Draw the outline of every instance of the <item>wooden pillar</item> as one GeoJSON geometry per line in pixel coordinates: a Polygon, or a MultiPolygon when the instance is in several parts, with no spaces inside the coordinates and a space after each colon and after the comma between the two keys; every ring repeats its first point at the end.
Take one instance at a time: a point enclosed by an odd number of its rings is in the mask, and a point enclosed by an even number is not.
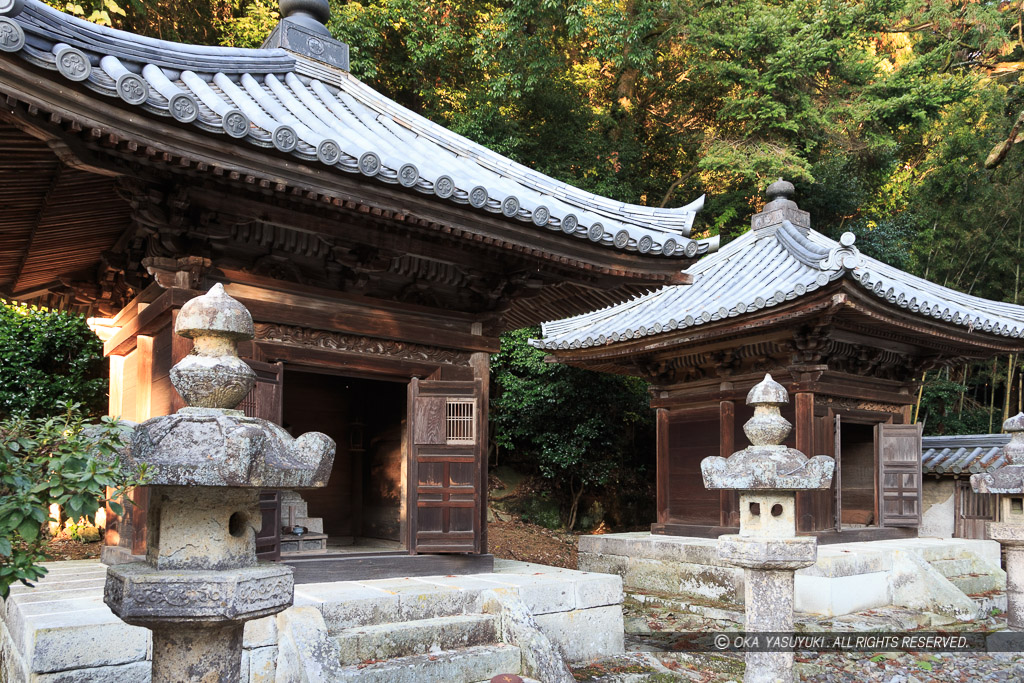
{"type": "MultiPolygon", "coordinates": [[[[193,347],[192,340],[181,336],[173,332],[179,309],[176,309],[171,312],[172,319],[171,326],[171,365],[172,367],[187,356],[191,351],[193,347]]],[[[185,406],[184,401],[176,390],[172,389],[171,412],[176,412],[185,406]]]]}
{"type": "MultiPolygon", "coordinates": [[[[481,517],[479,521],[480,545],[480,551],[483,555],[488,552],[487,521],[488,499],[488,465],[489,453],[488,449],[489,439],[488,429],[489,387],[490,369],[489,364],[490,354],[481,352],[471,354],[470,362],[473,372],[474,379],[480,380],[481,391],[478,401],[479,418],[477,422],[479,427],[478,442],[482,444],[480,450],[480,461],[478,465],[478,493],[481,503],[480,507],[481,517]]],[[[474,325],[474,333],[479,333],[478,325],[474,325]]]]}
{"type": "Polygon", "coordinates": [[[661,408],[656,411],[656,487],[657,521],[661,525],[667,523],[670,515],[669,502],[669,431],[668,409],[661,408]]]}
{"type": "Polygon", "coordinates": [[[109,357],[109,373],[110,371],[108,414],[112,417],[119,418],[123,412],[123,386],[124,356],[118,355],[113,355],[109,357]]]}
{"type": "Polygon", "coordinates": [[[795,393],[795,429],[796,449],[809,456],[813,455],[814,445],[814,394],[810,392],[795,393]]]}
{"type": "MultiPolygon", "coordinates": [[[[719,424],[720,429],[719,444],[719,455],[724,458],[731,456],[735,451],[735,401],[720,401],[719,424]]],[[[724,527],[739,527],[739,491],[723,490],[720,493],[720,525],[724,527]]]]}
{"type": "MultiPolygon", "coordinates": [[[[814,394],[810,392],[799,392],[794,395],[795,421],[795,448],[809,457],[813,455],[814,445],[814,394]]],[[[796,493],[796,524],[798,532],[809,532],[817,530],[821,526],[819,493],[812,491],[805,491],[796,493]]]]}

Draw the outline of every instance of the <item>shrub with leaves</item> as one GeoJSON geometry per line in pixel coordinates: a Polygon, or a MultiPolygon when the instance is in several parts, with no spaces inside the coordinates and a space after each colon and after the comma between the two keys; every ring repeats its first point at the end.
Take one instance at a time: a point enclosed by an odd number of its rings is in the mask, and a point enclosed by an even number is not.
{"type": "Polygon", "coordinates": [[[101,505],[107,504],[119,515],[124,511],[113,499],[122,494],[126,488],[144,483],[145,471],[132,475],[121,466],[117,453],[126,441],[129,430],[123,423],[104,417],[99,424],[85,424],[79,405],[65,406],[63,415],[44,418],[13,417],[0,422],[0,596],[6,597],[12,584],[19,581],[29,586],[47,572],[40,564],[45,558],[45,535],[41,529],[49,520],[49,505],[59,504],[68,518],[75,520],[94,515],[101,505]]]}
{"type": "Polygon", "coordinates": [[[492,357],[491,366],[494,389],[490,415],[493,440],[498,447],[533,465],[541,476],[554,484],[553,492],[558,498],[569,530],[575,527],[583,494],[603,488],[623,486],[653,458],[654,413],[649,407],[646,383],[637,378],[593,372],[565,365],[544,362],[545,353],[528,345],[528,339],[539,335],[538,328],[527,328],[502,334],[500,352],[492,357]]]}
{"type": "Polygon", "coordinates": [[[90,329],[82,316],[0,300],[0,419],[19,414],[25,414],[31,417],[42,417],[61,413],[60,402],[81,404],[84,414],[96,417],[106,412],[107,382],[101,342],[90,329]]]}

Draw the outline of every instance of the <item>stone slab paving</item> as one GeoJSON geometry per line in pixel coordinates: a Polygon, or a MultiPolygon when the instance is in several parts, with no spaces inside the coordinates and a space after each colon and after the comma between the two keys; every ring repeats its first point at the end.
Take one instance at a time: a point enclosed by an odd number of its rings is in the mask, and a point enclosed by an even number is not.
{"type": "MultiPolygon", "coordinates": [[[[622,585],[620,577],[496,559],[494,573],[463,576],[440,576],[296,585],[295,606],[312,606],[321,612],[331,634],[356,626],[399,622],[477,612],[479,596],[485,591],[507,592],[521,598],[532,610],[542,631],[569,659],[588,660],[611,653],[622,654],[622,585]]],[[[33,588],[13,586],[9,599],[0,603],[0,679],[6,683],[29,681],[147,681],[152,644],[149,630],[126,625],[107,608],[102,599],[106,567],[96,560],[48,563],[49,574],[33,588]]],[[[244,633],[243,680],[265,680],[276,654],[278,638],[274,617],[247,622],[244,633]]]]}
{"type": "MultiPolygon", "coordinates": [[[[631,593],[627,597],[624,610],[627,654],[573,668],[577,680],[598,683],[629,683],[679,681],[699,681],[703,683],[722,683],[742,680],[744,665],[742,653],[661,652],[673,639],[672,632],[700,632],[737,631],[742,629],[743,615],[735,606],[707,602],[703,604],[687,603],[673,596],[631,593]]],[[[884,683],[962,683],[980,681],[1024,681],[1024,653],[907,653],[897,652],[817,653],[805,652],[797,654],[796,675],[800,683],[851,683],[857,681],[884,683]]],[[[835,617],[796,614],[797,631],[907,631],[922,630],[991,631],[1005,628],[1005,619],[999,613],[975,622],[961,623],[943,615],[899,608],[888,607],[835,617]]]]}

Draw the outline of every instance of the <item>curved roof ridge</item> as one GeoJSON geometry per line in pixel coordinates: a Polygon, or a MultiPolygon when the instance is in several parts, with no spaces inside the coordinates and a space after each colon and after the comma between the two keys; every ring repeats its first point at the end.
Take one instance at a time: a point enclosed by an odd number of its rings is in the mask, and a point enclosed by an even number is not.
{"type": "Polygon", "coordinates": [[[247,48],[195,45],[144,36],[126,31],[96,24],[61,11],[39,1],[26,0],[21,13],[16,16],[32,18],[32,23],[22,22],[23,27],[32,35],[27,37],[63,39],[67,44],[95,51],[102,51],[139,64],[151,63],[173,69],[190,69],[189,62],[177,63],[177,58],[193,60],[198,57],[211,59],[220,58],[244,59],[252,60],[250,64],[264,66],[264,72],[282,72],[293,69],[296,61],[293,55],[282,49],[247,48]],[[140,47],[148,49],[134,57],[129,55],[140,47]],[[73,27],[73,31],[65,31],[68,26],[73,27]]]}
{"type": "Polygon", "coordinates": [[[806,233],[795,226],[788,220],[783,220],[781,225],[776,229],[775,238],[789,251],[791,255],[806,266],[821,270],[821,262],[828,257],[829,249],[823,249],[807,238],[806,233]]]}
{"type": "Polygon", "coordinates": [[[59,73],[66,79],[154,114],[301,158],[464,205],[610,248],[669,258],[692,259],[717,249],[718,238],[695,240],[688,237],[695,214],[703,205],[703,197],[683,207],[664,209],[621,203],[590,193],[529,169],[434,123],[387,98],[341,69],[280,49],[252,49],[188,45],[144,37],[86,22],[44,5],[40,0],[27,0],[7,6],[0,22],[14,29],[15,43],[4,45],[4,53],[17,53],[33,64],[59,73]]]}

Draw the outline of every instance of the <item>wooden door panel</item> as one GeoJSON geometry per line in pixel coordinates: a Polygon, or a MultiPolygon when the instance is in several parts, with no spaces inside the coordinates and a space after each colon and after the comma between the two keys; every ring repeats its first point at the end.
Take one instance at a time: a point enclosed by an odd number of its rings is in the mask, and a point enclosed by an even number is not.
{"type": "MultiPolygon", "coordinates": [[[[283,410],[283,363],[267,363],[244,359],[256,373],[258,381],[238,406],[247,416],[261,418],[281,425],[283,410]]],[[[265,561],[278,561],[280,556],[281,515],[280,502],[280,492],[266,489],[260,493],[260,510],[262,518],[262,527],[256,538],[256,554],[258,559],[265,561]]]]}
{"type": "Polygon", "coordinates": [[[484,493],[480,487],[484,434],[481,401],[482,387],[480,380],[462,381],[421,380],[413,377],[409,391],[409,415],[413,423],[408,466],[409,481],[414,484],[409,501],[410,515],[410,553],[465,553],[480,552],[482,535],[481,512],[484,493]]]}
{"type": "Polygon", "coordinates": [[[922,475],[921,470],[921,424],[903,425],[880,424],[876,428],[876,446],[878,450],[878,477],[880,525],[892,527],[919,527],[921,522],[922,475]]]}

